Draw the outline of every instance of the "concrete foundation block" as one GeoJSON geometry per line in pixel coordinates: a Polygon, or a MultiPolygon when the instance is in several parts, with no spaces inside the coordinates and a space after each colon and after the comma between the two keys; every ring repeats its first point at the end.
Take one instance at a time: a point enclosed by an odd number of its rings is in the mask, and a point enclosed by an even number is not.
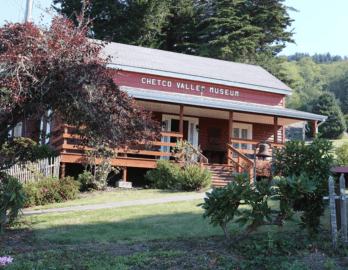
{"type": "Polygon", "coordinates": [[[132,182],[125,182],[121,181],[123,182],[116,182],[116,187],[123,188],[132,188],[132,182]]]}

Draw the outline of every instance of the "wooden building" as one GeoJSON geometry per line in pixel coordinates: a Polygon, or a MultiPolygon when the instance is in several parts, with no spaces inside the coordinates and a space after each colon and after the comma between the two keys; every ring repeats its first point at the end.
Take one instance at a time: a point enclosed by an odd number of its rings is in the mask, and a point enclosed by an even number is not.
{"type": "MultiPolygon", "coordinates": [[[[304,120],[313,122],[316,127],[325,121],[326,116],[307,113],[286,108],[285,96],[292,94],[292,89],[273,76],[261,67],[152,49],[115,43],[111,43],[105,49],[105,55],[111,55],[113,60],[109,67],[120,70],[114,78],[120,89],[133,96],[144,109],[153,111],[155,119],[162,124],[162,139],[152,143],[152,147],[132,149],[120,151],[118,158],[113,159],[113,165],[124,167],[123,180],[127,180],[127,168],[131,167],[144,168],[155,168],[157,159],[162,158],[170,158],[172,154],[170,150],[177,140],[187,140],[196,148],[200,147],[203,154],[197,157],[197,162],[203,166],[207,166],[214,171],[214,185],[223,185],[228,178],[223,176],[226,170],[234,170],[241,171],[249,169],[254,166],[253,160],[247,157],[254,153],[254,148],[257,143],[263,141],[269,142],[274,146],[281,147],[285,140],[285,126],[289,124],[304,120]]],[[[83,154],[75,150],[70,128],[62,126],[58,123],[52,123],[52,128],[62,130],[50,142],[62,157],[62,174],[67,163],[79,163],[83,154]]]]}

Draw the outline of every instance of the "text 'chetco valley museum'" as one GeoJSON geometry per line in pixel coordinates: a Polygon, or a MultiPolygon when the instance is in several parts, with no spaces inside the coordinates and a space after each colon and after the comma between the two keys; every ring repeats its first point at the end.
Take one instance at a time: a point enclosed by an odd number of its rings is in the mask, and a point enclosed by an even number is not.
{"type": "MultiPolygon", "coordinates": [[[[114,78],[116,84],[124,91],[135,98],[144,109],[152,111],[156,120],[162,124],[162,136],[161,141],[152,142],[151,147],[139,147],[125,151],[120,151],[118,157],[113,160],[113,164],[124,168],[123,181],[127,180],[127,168],[156,168],[156,161],[160,158],[169,158],[173,155],[170,150],[177,140],[185,140],[190,142],[193,146],[202,150],[203,156],[198,156],[197,161],[210,168],[222,168],[231,167],[238,171],[253,167],[253,159],[248,159],[248,155],[254,153],[253,146],[262,141],[270,142],[275,146],[281,147],[285,140],[285,126],[300,121],[311,121],[316,126],[326,120],[326,116],[302,112],[285,108],[285,96],[291,94],[292,89],[273,76],[261,67],[152,49],[115,43],[111,43],[105,47],[105,55],[111,55],[113,59],[109,67],[120,70],[114,78]]],[[[79,163],[83,154],[76,150],[72,137],[70,128],[57,123],[52,123],[51,129],[61,131],[49,142],[62,157],[62,175],[65,174],[66,165],[72,163],[79,163]]],[[[214,184],[220,185],[216,178],[214,184]]]]}

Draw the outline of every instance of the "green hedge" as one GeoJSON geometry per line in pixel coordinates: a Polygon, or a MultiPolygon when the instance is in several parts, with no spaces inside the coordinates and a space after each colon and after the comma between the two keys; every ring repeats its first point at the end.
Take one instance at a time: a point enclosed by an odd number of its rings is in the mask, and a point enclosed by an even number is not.
{"type": "Polygon", "coordinates": [[[208,186],[211,185],[211,179],[212,175],[210,171],[205,168],[203,172],[198,165],[191,165],[181,168],[175,163],[165,159],[162,159],[157,162],[157,169],[148,171],[145,177],[151,184],[149,185],[153,188],[166,189],[170,189],[174,190],[181,189],[189,191],[199,190],[208,186]]]}
{"type": "Polygon", "coordinates": [[[26,207],[37,205],[43,205],[51,203],[68,201],[66,200],[70,199],[76,199],[77,195],[79,189],[80,183],[74,180],[73,177],[66,177],[62,179],[51,178],[47,177],[41,177],[38,182],[27,183],[24,188],[25,195],[29,201],[24,202],[26,207]]]}

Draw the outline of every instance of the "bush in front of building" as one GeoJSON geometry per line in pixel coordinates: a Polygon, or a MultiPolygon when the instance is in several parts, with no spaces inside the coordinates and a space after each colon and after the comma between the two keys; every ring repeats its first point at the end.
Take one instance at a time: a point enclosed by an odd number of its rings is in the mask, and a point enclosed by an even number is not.
{"type": "Polygon", "coordinates": [[[179,180],[179,176],[181,169],[178,164],[177,164],[166,159],[161,159],[156,162],[157,169],[151,170],[146,173],[145,178],[147,180],[150,182],[150,187],[152,188],[165,189],[177,190],[180,183],[179,180]]]}
{"type": "Polygon", "coordinates": [[[207,187],[211,185],[211,181],[212,173],[207,169],[201,170],[200,166],[196,165],[188,165],[181,168],[178,164],[165,159],[160,159],[162,160],[157,161],[157,169],[146,172],[145,179],[151,183],[150,186],[152,188],[165,189],[177,190],[182,189],[188,191],[195,191],[207,187]]]}
{"type": "Polygon", "coordinates": [[[56,156],[55,151],[55,150],[51,148],[47,145],[36,145],[33,149],[33,154],[35,158],[35,159],[39,159],[52,158],[56,156]]]}
{"type": "Polygon", "coordinates": [[[197,191],[203,188],[210,186],[212,183],[211,179],[212,177],[212,173],[206,168],[202,171],[199,165],[189,165],[182,169],[179,174],[179,182],[180,184],[182,189],[188,191],[197,191]]]}
{"type": "Polygon", "coordinates": [[[23,204],[27,207],[38,205],[45,205],[47,204],[67,201],[69,199],[76,199],[80,184],[77,180],[76,182],[72,177],[66,177],[62,179],[47,177],[39,176],[39,182],[31,182],[25,185],[24,188],[25,195],[28,200],[23,204]]]}
{"type": "Polygon", "coordinates": [[[348,167],[348,142],[345,143],[336,149],[335,148],[335,153],[337,156],[337,161],[336,159],[337,165],[337,166],[346,167],[348,167]]]}
{"type": "Polygon", "coordinates": [[[302,177],[314,182],[316,190],[306,196],[299,197],[294,201],[293,210],[302,212],[301,221],[299,224],[300,228],[305,229],[312,235],[318,234],[321,225],[320,218],[325,212],[325,204],[323,200],[323,197],[328,195],[328,180],[331,174],[331,169],[334,165],[333,155],[329,154],[332,147],[332,142],[323,138],[315,138],[311,144],[305,144],[305,141],[301,141],[294,139],[290,140],[285,143],[285,147],[275,149],[275,161],[273,165],[275,175],[280,175],[286,178],[291,177],[302,177]]]}
{"type": "Polygon", "coordinates": [[[4,172],[0,172],[0,184],[1,182],[0,189],[0,233],[2,233],[5,228],[12,225],[16,223],[20,210],[24,207],[24,203],[26,199],[23,188],[22,184],[14,177],[9,175],[4,172]]]}

